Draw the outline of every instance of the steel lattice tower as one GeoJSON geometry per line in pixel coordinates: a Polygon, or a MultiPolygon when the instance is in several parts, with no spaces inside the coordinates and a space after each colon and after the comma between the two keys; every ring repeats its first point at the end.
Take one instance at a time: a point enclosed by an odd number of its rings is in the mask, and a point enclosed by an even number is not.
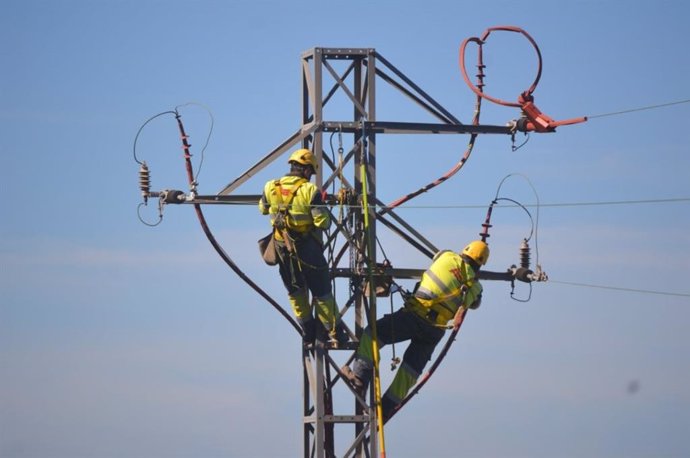
{"type": "MultiPolygon", "coordinates": [[[[218,193],[215,201],[243,199],[229,196],[234,190],[266,166],[296,147],[313,149],[319,163],[315,184],[321,189],[339,186],[340,192],[327,196],[327,201],[334,205],[343,204],[349,209],[345,218],[339,218],[326,241],[333,250],[332,277],[348,279],[349,298],[345,304],[339,304],[344,321],[356,339],[344,348],[338,349],[329,348],[320,334],[314,346],[304,347],[302,351],[303,379],[303,444],[305,458],[336,457],[336,427],[354,424],[354,436],[344,444],[338,444],[338,456],[376,456],[378,448],[372,389],[365,400],[339,376],[339,366],[330,353],[343,350],[352,351],[368,322],[367,316],[376,317],[376,288],[368,288],[368,279],[403,278],[418,278],[422,271],[418,269],[392,269],[377,264],[376,251],[367,241],[375,240],[378,222],[383,224],[418,250],[430,257],[439,250],[393,211],[378,212],[374,209],[383,205],[376,195],[376,177],[377,135],[386,134],[511,134],[509,127],[463,124],[372,48],[345,49],[312,48],[301,55],[302,117],[300,129],[218,193]],[[380,81],[399,91],[438,121],[434,123],[415,123],[378,120],[376,114],[376,88],[380,81]],[[352,146],[348,151],[339,147],[339,158],[335,160],[324,153],[324,135],[348,136],[352,146]],[[333,411],[337,395],[352,397],[352,411],[343,415],[333,411]],[[361,200],[364,178],[367,186],[369,226],[365,227],[361,200]],[[332,106],[336,97],[350,106],[350,114],[333,114],[332,106]],[[333,247],[337,236],[342,236],[346,241],[338,247],[333,247]],[[349,256],[349,265],[341,268],[340,263],[349,256]],[[352,173],[352,178],[345,177],[346,169],[352,173]],[[360,175],[363,165],[367,177],[360,175]]],[[[244,196],[248,200],[259,196],[244,196]]]]}

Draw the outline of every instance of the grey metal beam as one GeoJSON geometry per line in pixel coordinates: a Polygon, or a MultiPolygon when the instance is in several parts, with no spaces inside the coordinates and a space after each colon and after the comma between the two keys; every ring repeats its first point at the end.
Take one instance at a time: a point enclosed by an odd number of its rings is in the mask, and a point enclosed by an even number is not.
{"type": "MultiPolygon", "coordinates": [[[[425,269],[411,268],[396,268],[391,267],[376,270],[373,275],[376,277],[391,277],[395,279],[419,279],[425,271],[425,269]]],[[[480,270],[478,276],[481,280],[496,281],[513,281],[515,278],[511,270],[507,269],[508,270],[500,272],[494,271],[480,270]]],[[[344,268],[334,268],[331,273],[334,277],[350,278],[354,276],[364,278],[365,274],[356,271],[352,269],[344,268]]]]}
{"type": "MultiPolygon", "coordinates": [[[[377,134],[499,134],[508,135],[513,133],[512,128],[508,126],[490,125],[453,124],[433,123],[396,122],[388,121],[374,121],[365,123],[365,128],[371,132],[377,134]]],[[[361,129],[361,124],[356,122],[332,121],[324,121],[320,127],[324,132],[332,132],[340,130],[343,132],[351,133],[361,129]]]]}
{"type": "Polygon", "coordinates": [[[276,148],[241,175],[224,187],[217,195],[228,195],[238,187],[275,160],[297,143],[303,140],[317,130],[319,126],[315,124],[311,124],[303,127],[283,142],[276,148]]]}
{"type": "Polygon", "coordinates": [[[197,195],[192,201],[186,202],[182,202],[180,203],[202,204],[250,205],[257,204],[261,197],[261,194],[247,194],[243,195],[197,195]]]}
{"type": "Polygon", "coordinates": [[[452,121],[458,124],[461,124],[459,120],[448,111],[430,96],[393,65],[379,53],[374,53],[379,61],[383,63],[388,68],[419,94],[428,102],[452,121]]]}

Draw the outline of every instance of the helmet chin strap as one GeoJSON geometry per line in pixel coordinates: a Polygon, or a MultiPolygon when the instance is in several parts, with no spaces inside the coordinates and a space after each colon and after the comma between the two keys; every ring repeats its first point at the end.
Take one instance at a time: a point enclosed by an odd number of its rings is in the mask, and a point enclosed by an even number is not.
{"type": "Polygon", "coordinates": [[[481,265],[470,257],[464,254],[461,254],[462,259],[466,262],[472,267],[475,272],[475,273],[479,271],[481,267],[481,265]]]}

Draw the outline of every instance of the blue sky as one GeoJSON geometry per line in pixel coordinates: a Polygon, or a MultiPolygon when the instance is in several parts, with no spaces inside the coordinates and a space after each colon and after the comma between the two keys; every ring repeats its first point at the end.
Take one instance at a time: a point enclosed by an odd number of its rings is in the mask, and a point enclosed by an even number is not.
{"type": "MultiPolygon", "coordinates": [[[[166,208],[162,225],[148,229],[135,216],[139,195],[132,143],[141,124],[152,115],[194,101],[209,107],[216,121],[199,180],[200,192],[212,195],[293,133],[300,125],[300,54],[314,47],[373,47],[463,122],[471,122],[475,98],[462,80],[457,61],[459,43],[493,25],[517,25],[530,33],[540,46],[545,68],[534,98],[544,112],[557,119],[588,115],[594,119],[547,135],[535,135],[515,153],[507,137],[480,137],[469,162],[458,175],[399,213],[440,247],[458,249],[480,231],[486,209],[503,177],[516,172],[528,177],[543,204],[684,200],[673,202],[541,207],[539,214],[539,255],[552,282],[535,285],[530,303],[512,302],[507,284],[488,283],[482,308],[471,312],[451,353],[420,395],[385,428],[388,456],[631,457],[690,455],[690,367],[688,256],[690,252],[690,163],[687,137],[690,103],[599,118],[595,116],[688,99],[690,7],[678,0],[647,3],[577,1],[567,2],[405,2],[149,1],[7,1],[0,21],[1,178],[5,209],[0,220],[0,457],[292,457],[301,455],[301,374],[299,338],[283,319],[227,269],[203,237],[191,207],[166,208]],[[672,293],[658,294],[574,285],[570,283],[672,293]]],[[[390,201],[438,177],[456,162],[468,142],[464,136],[379,139],[377,185],[381,200],[390,201]]],[[[266,232],[266,222],[254,208],[206,208],[208,220],[226,249],[275,299],[286,302],[277,273],[259,261],[254,242],[266,232]]],[[[487,46],[487,87],[512,100],[533,80],[534,62],[530,49],[516,37],[492,37],[487,46]]],[[[143,132],[140,151],[151,167],[153,188],[187,188],[174,119],[161,117],[143,132]]],[[[515,262],[520,241],[530,232],[527,217],[516,209],[495,210],[490,270],[502,270],[515,262]]],[[[192,104],[182,111],[194,148],[201,147],[210,127],[207,113],[192,104]]],[[[393,238],[381,235],[394,266],[424,268],[427,261],[393,238]]],[[[405,102],[382,92],[378,102],[380,120],[418,120],[405,102]]],[[[501,193],[528,205],[536,199],[525,179],[508,179],[501,193]]],[[[515,110],[483,103],[482,123],[500,125],[518,116],[515,110]]],[[[238,190],[257,194],[264,179],[285,169],[282,161],[238,190]]],[[[145,215],[155,219],[155,201],[145,215]]]]}

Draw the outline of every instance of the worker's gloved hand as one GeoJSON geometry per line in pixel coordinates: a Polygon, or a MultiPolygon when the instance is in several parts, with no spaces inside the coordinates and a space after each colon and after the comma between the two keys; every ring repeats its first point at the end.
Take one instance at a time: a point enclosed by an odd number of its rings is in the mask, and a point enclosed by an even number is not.
{"type": "Polygon", "coordinates": [[[531,277],[533,273],[534,272],[529,269],[522,267],[521,267],[516,270],[515,274],[515,278],[523,282],[529,283],[533,282],[532,281],[531,277]]]}

